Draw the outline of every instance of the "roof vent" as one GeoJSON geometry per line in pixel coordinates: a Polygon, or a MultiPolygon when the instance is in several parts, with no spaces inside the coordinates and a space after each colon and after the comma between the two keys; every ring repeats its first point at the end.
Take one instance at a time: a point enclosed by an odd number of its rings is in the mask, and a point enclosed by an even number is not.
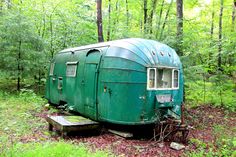
{"type": "Polygon", "coordinates": [[[155,53],[156,52],[152,51],[152,54],[155,55],[155,53]]]}
{"type": "Polygon", "coordinates": [[[164,54],[161,50],[160,53],[163,57],[164,55],[164,54]]]}

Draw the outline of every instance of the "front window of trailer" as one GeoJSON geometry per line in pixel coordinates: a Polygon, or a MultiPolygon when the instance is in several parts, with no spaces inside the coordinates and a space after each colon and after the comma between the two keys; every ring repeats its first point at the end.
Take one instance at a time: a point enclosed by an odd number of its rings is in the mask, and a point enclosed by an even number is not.
{"type": "Polygon", "coordinates": [[[155,90],[172,89],[178,89],[179,87],[179,70],[172,68],[168,68],[164,67],[166,68],[148,68],[148,72],[147,79],[148,80],[147,87],[150,90],[155,90]]]}

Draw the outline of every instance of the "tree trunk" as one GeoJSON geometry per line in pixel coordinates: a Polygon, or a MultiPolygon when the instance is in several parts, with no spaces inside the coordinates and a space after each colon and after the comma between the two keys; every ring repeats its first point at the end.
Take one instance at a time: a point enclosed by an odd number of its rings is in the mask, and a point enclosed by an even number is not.
{"type": "Polygon", "coordinates": [[[223,9],[223,0],[221,0],[220,3],[220,7],[219,22],[219,36],[218,43],[219,41],[218,48],[218,70],[222,70],[221,67],[222,60],[221,56],[222,48],[222,23],[223,9]]]}
{"type": "Polygon", "coordinates": [[[181,56],[183,55],[182,49],[183,41],[183,1],[181,0],[176,0],[177,14],[177,54],[181,56]]]}
{"type": "MultiPolygon", "coordinates": [[[[11,0],[5,0],[5,1],[7,8],[7,9],[11,9],[12,3],[11,5],[11,0]]],[[[22,2],[21,1],[21,3],[22,3],[22,2]]]]}
{"type": "Polygon", "coordinates": [[[142,14],[139,19],[140,27],[140,34],[144,33],[143,32],[143,22],[142,18],[143,20],[142,16],[142,14]]]}
{"type": "Polygon", "coordinates": [[[44,38],[45,31],[46,29],[46,15],[44,3],[42,1],[43,14],[44,12],[43,19],[43,28],[41,37],[44,38]]]}
{"type": "MultiPolygon", "coordinates": [[[[212,15],[211,19],[212,17],[211,22],[210,37],[210,46],[211,48],[214,44],[213,36],[214,34],[214,20],[215,16],[214,5],[214,0],[212,2],[212,15]]],[[[209,61],[213,60],[212,59],[213,52],[210,50],[209,52],[209,56],[208,57],[209,61]]],[[[212,72],[211,69],[212,64],[213,63],[209,62],[208,66],[209,68],[208,73],[211,73],[212,72]]]]}
{"type": "Polygon", "coordinates": [[[111,0],[107,1],[109,2],[108,5],[108,22],[107,35],[107,41],[110,41],[110,31],[111,27],[110,29],[111,25],[110,27],[111,21],[111,14],[110,16],[111,12],[111,0]]]}
{"type": "Polygon", "coordinates": [[[162,36],[165,28],[166,22],[168,18],[171,6],[172,6],[173,0],[171,0],[171,2],[170,3],[167,11],[166,14],[162,27],[159,39],[160,41],[162,38],[162,36]]]}
{"type": "Polygon", "coordinates": [[[22,44],[21,39],[18,44],[18,51],[17,66],[17,89],[19,92],[20,88],[21,76],[21,46],[22,44]]]}
{"type": "Polygon", "coordinates": [[[144,27],[144,33],[148,32],[147,31],[147,9],[148,11],[147,6],[147,0],[144,0],[144,4],[143,8],[144,12],[144,24],[143,29],[144,27]]]}
{"type": "Polygon", "coordinates": [[[232,30],[230,31],[234,32],[235,28],[235,19],[236,5],[236,0],[234,0],[233,4],[232,13],[232,30]]]}
{"type": "MultiPolygon", "coordinates": [[[[113,19],[113,26],[111,30],[111,34],[112,32],[116,32],[116,26],[119,22],[120,11],[119,8],[119,0],[117,0],[115,4],[115,10],[112,12],[115,12],[115,19],[113,19]]],[[[110,35],[110,40],[112,40],[111,36],[112,37],[111,35],[110,35]]]]}
{"type": "Polygon", "coordinates": [[[103,34],[102,18],[102,0],[97,0],[97,21],[98,35],[98,42],[103,42],[104,41],[103,34]]]}
{"type": "Polygon", "coordinates": [[[150,13],[149,20],[149,31],[151,35],[153,31],[152,28],[153,16],[156,10],[157,0],[153,0],[152,3],[152,9],[150,13]]]}
{"type": "Polygon", "coordinates": [[[38,72],[38,76],[39,74],[38,79],[38,93],[40,93],[41,87],[40,89],[41,83],[41,70],[39,68],[38,72]]]}
{"type": "Polygon", "coordinates": [[[163,9],[164,4],[165,0],[163,0],[161,6],[159,14],[159,18],[157,26],[156,37],[157,39],[159,34],[160,29],[161,21],[163,9]]]}
{"type": "Polygon", "coordinates": [[[214,28],[214,18],[215,14],[214,9],[214,0],[213,0],[212,4],[213,2],[212,7],[212,13],[211,26],[210,35],[211,33],[211,42],[213,40],[214,28]]]}
{"type": "Polygon", "coordinates": [[[3,8],[4,4],[4,0],[0,0],[0,13],[2,13],[3,8]]]}
{"type": "Polygon", "coordinates": [[[128,29],[129,26],[129,13],[128,4],[128,0],[126,0],[126,17],[127,15],[126,21],[126,25],[128,29]]]}
{"type": "Polygon", "coordinates": [[[50,28],[49,26],[50,36],[50,49],[51,57],[52,59],[54,55],[53,44],[53,26],[52,21],[52,17],[50,14],[49,20],[49,24],[50,28]]]}

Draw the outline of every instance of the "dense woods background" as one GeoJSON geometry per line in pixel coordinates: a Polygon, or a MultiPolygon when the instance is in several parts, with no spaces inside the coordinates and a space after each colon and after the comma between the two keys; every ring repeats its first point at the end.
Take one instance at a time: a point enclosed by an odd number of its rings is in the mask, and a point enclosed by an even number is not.
{"type": "Polygon", "coordinates": [[[186,156],[236,156],[236,50],[236,0],[0,0],[0,136],[0,157],[51,156],[101,156],[186,156]],[[170,148],[168,142],[156,143],[156,141],[139,139],[127,140],[103,131],[97,136],[85,137],[79,136],[62,139],[54,132],[49,132],[45,117],[49,115],[61,115],[61,111],[46,104],[46,100],[42,98],[50,61],[57,52],[65,48],[131,37],[136,37],[157,40],[170,46],[176,50],[182,61],[184,69],[185,89],[185,106],[184,115],[186,124],[191,125],[187,145],[184,151],[176,151],[170,148]]]}
{"type": "Polygon", "coordinates": [[[1,88],[12,91],[26,89],[33,89],[35,92],[42,93],[47,75],[50,60],[58,51],[68,47],[72,47],[104,41],[133,37],[153,39],[167,44],[175,49],[180,56],[184,66],[185,78],[186,103],[193,105],[206,104],[212,104],[218,106],[223,106],[231,110],[235,111],[236,97],[236,30],[235,22],[236,10],[236,4],[235,0],[193,0],[191,1],[183,0],[97,0],[87,1],[81,0],[0,0],[0,62],[1,88]]]}

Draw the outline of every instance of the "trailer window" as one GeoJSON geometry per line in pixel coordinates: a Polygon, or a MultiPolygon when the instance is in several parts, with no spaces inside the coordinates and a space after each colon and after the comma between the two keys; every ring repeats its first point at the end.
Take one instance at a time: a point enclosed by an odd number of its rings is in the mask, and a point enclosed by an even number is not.
{"type": "Polygon", "coordinates": [[[147,85],[147,89],[154,89],[158,90],[171,89],[178,89],[179,87],[179,70],[171,68],[166,67],[168,68],[162,67],[164,68],[148,68],[147,73],[147,81],[148,79],[147,85]]]}
{"type": "Polygon", "coordinates": [[[172,69],[157,69],[157,88],[171,88],[172,86],[172,69]]]}
{"type": "Polygon", "coordinates": [[[179,84],[179,71],[177,70],[173,70],[173,88],[178,88],[179,84]]]}
{"type": "Polygon", "coordinates": [[[154,68],[150,69],[148,71],[148,89],[154,89],[156,85],[155,86],[156,82],[155,84],[156,80],[156,69],[154,68]]]}
{"type": "Polygon", "coordinates": [[[50,66],[50,71],[49,75],[52,76],[53,74],[55,63],[51,63],[50,66]]]}
{"type": "Polygon", "coordinates": [[[75,77],[76,76],[77,62],[67,62],[66,75],[66,76],[71,77],[75,77]]]}

